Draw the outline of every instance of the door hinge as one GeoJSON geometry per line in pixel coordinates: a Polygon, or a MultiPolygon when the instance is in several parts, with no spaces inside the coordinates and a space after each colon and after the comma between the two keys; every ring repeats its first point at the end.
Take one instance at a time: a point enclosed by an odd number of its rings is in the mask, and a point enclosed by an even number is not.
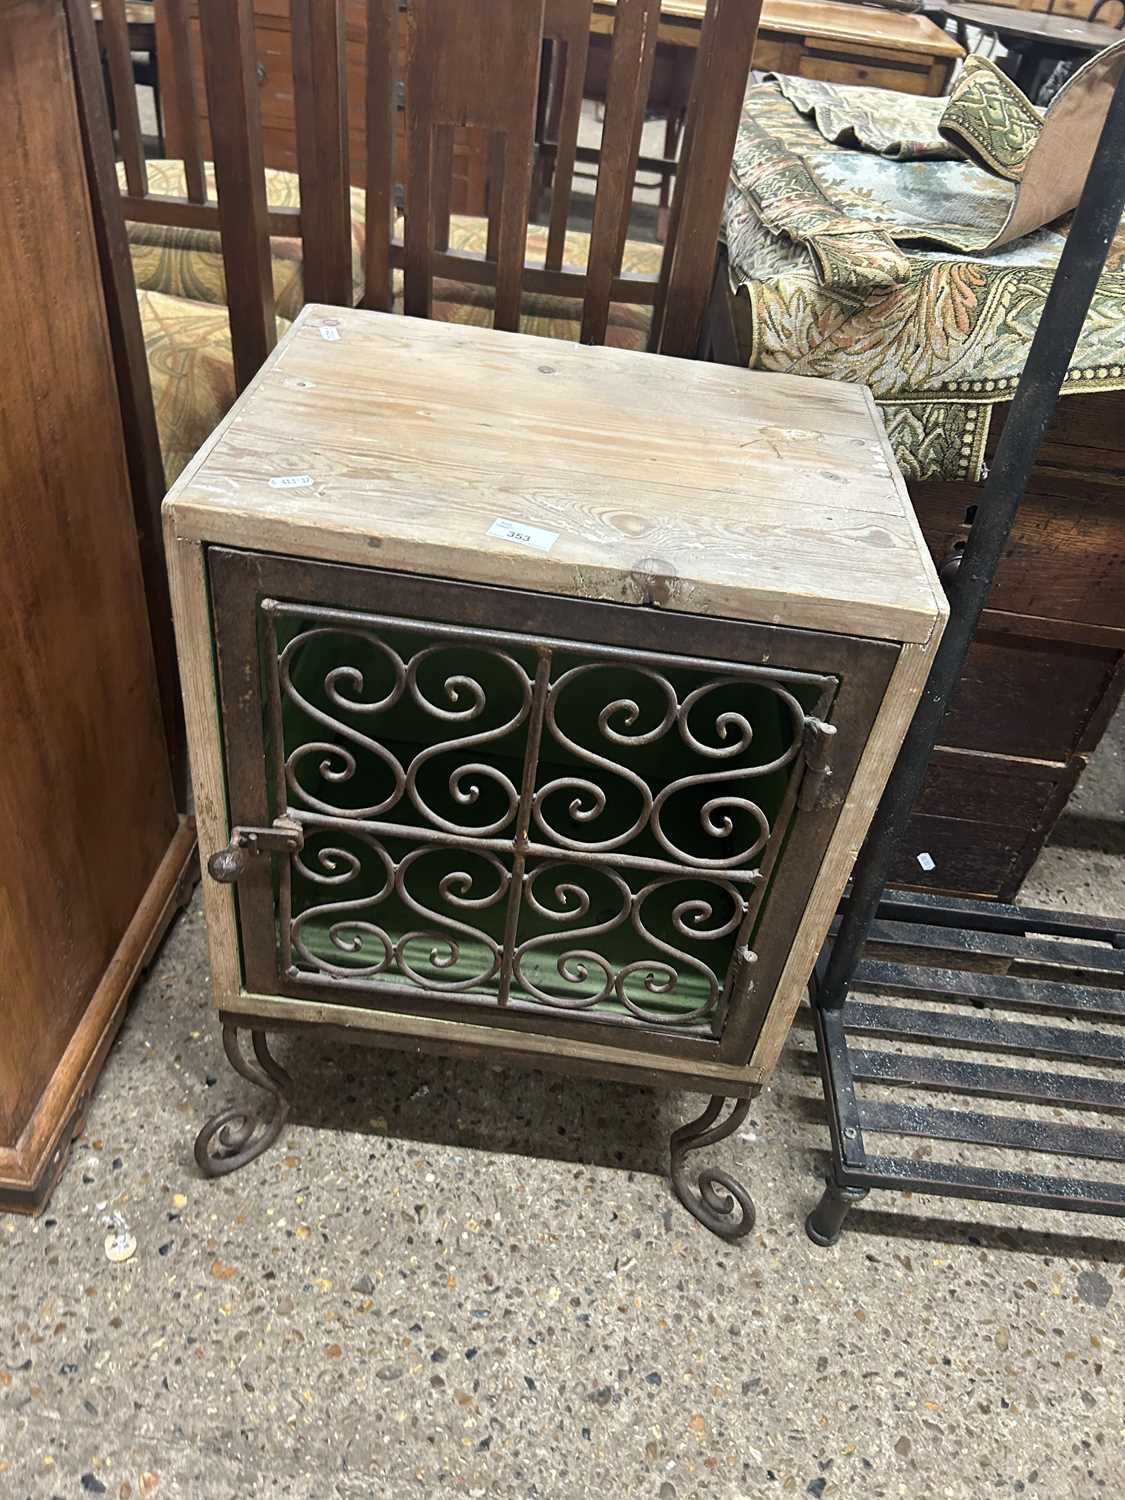
{"type": "Polygon", "coordinates": [[[758,956],[747,944],[735,949],[730,966],[730,992],[733,998],[748,994],[754,990],[753,967],[758,962],[758,956]]]}
{"type": "Polygon", "coordinates": [[[810,810],[826,805],[830,800],[832,769],[832,753],[837,731],[836,726],[814,717],[805,717],[803,734],[803,751],[805,770],[798,794],[798,807],[803,810],[810,810]]]}
{"type": "Polygon", "coordinates": [[[208,862],[208,871],[212,878],[221,883],[234,883],[242,876],[254,855],[298,852],[303,846],[304,836],[301,824],[280,816],[269,827],[234,827],[229,845],[211,856],[208,862]]]}

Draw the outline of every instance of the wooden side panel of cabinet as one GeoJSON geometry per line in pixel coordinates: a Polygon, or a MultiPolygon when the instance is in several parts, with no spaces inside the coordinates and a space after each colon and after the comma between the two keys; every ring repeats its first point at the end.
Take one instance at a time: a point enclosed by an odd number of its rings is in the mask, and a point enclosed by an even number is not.
{"type": "Polygon", "coordinates": [[[177,817],[161,717],[108,333],[61,0],[0,0],[0,203],[0,391],[0,606],[5,632],[0,669],[0,1207],[36,1207],[61,1163],[66,1133],[83,1105],[133,982],[168,917],[192,844],[191,827],[177,817]]]}

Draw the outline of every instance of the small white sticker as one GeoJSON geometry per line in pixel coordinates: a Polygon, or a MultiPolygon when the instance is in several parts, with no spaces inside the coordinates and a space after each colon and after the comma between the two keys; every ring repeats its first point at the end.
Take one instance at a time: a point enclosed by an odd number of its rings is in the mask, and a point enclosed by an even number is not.
{"type": "Polygon", "coordinates": [[[550,551],[559,537],[559,533],[529,525],[498,518],[489,526],[487,534],[544,552],[550,551]]]}
{"type": "Polygon", "coordinates": [[[933,871],[936,867],[935,861],[928,852],[921,852],[916,856],[917,862],[926,873],[933,871]]]}
{"type": "Polygon", "coordinates": [[[319,330],[321,338],[326,341],[335,342],[341,340],[341,335],[338,327],[330,325],[321,325],[319,330]]]}
{"type": "Polygon", "coordinates": [[[313,477],[307,474],[276,476],[269,479],[268,483],[271,488],[283,490],[312,486],[314,482],[313,477]]]}

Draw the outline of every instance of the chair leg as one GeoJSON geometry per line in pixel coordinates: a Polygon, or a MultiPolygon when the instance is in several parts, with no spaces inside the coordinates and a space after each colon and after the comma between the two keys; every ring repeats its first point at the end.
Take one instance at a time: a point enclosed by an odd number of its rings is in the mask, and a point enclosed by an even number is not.
{"type": "Polygon", "coordinates": [[[155,116],[156,120],[158,153],[162,159],[167,155],[164,128],[163,102],[161,92],[158,62],[155,49],[151,55],[151,86],[153,95],[155,116]]]}
{"type": "Polygon", "coordinates": [[[826,1186],[818,1203],[806,1220],[806,1232],[813,1243],[825,1248],[834,1246],[840,1239],[845,1222],[852,1207],[867,1196],[868,1189],[840,1185],[831,1172],[826,1177],[826,1186]]]}
{"type": "MultiPolygon", "coordinates": [[[[684,121],[684,112],[674,109],[669,112],[666,124],[663,153],[666,160],[672,160],[676,157],[684,121]]],[[[662,175],[659,190],[659,205],[661,209],[668,209],[671,201],[671,177],[662,175]]]]}

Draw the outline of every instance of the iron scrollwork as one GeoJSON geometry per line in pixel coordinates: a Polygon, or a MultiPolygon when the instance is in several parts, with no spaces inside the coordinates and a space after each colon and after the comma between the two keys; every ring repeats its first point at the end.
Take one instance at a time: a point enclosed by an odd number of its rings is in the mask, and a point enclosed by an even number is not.
{"type": "Polygon", "coordinates": [[[265,1091],[269,1097],[269,1108],[259,1116],[245,1106],[235,1105],[219,1111],[205,1122],[195,1141],[194,1155],[201,1172],[210,1177],[227,1175],[254,1160],[270,1147],[283,1129],[289,1114],[287,1091],[292,1085],[291,1077],[270,1054],[266,1034],[257,1028],[251,1032],[254,1061],[247,1059],[241,1050],[239,1028],[225,1021],[222,1030],[223,1047],[229,1062],[239,1074],[265,1091]]]}
{"type": "Polygon", "coordinates": [[[292,854],[281,892],[282,939],[294,977],[315,985],[390,986],[645,1025],[716,1031],[729,998],[731,957],[745,948],[764,871],[792,813],[791,772],[802,753],[809,716],[800,691],[822,712],[832,680],[786,671],[597,647],[265,601],[279,643],[266,668],[274,674],[272,740],[279,753],[276,810],[301,825],[306,845],[292,854]]]}
{"type": "Polygon", "coordinates": [[[678,1197],[691,1214],[708,1229],[721,1237],[733,1240],[748,1235],[755,1225],[756,1213],[752,1198],[746,1188],[728,1172],[715,1168],[703,1168],[694,1187],[689,1180],[686,1159],[688,1153],[716,1143],[739,1128],[747,1116],[751,1102],[749,1098],[735,1100],[730,1113],[722,1123],[716,1124],[727,1101],[723,1096],[713,1096],[702,1115],[673,1132],[671,1138],[671,1178],[678,1197]]]}

